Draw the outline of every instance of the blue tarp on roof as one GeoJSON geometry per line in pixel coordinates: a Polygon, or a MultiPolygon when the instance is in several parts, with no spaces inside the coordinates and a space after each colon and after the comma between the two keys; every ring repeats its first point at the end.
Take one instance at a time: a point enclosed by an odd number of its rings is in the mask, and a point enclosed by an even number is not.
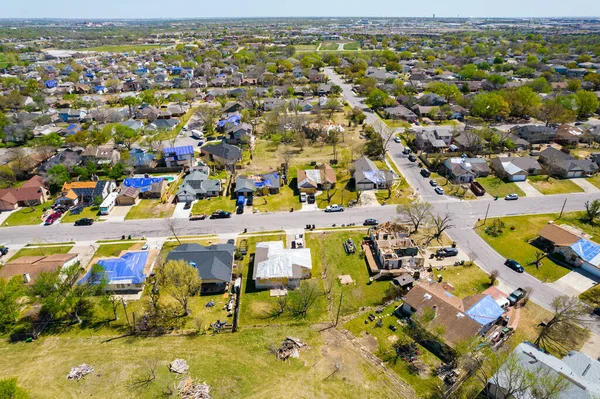
{"type": "MultiPolygon", "coordinates": [[[[139,251],[137,252],[129,252],[118,258],[104,259],[97,262],[104,270],[104,274],[109,282],[116,284],[130,280],[134,284],[144,283],[145,278],[144,269],[148,256],[148,251],[139,251]]],[[[89,271],[80,282],[81,283],[87,282],[91,276],[91,271],[89,271]]]]}
{"type": "Polygon", "coordinates": [[[237,114],[234,114],[225,119],[220,120],[217,124],[218,127],[221,128],[224,126],[228,123],[232,123],[236,125],[240,124],[241,122],[241,115],[237,114]]]}
{"type": "Polygon", "coordinates": [[[495,321],[505,312],[495,301],[491,296],[485,295],[482,299],[469,309],[465,313],[472,319],[478,323],[483,326],[495,321]]]}
{"type": "Polygon", "coordinates": [[[574,244],[570,246],[573,250],[582,260],[595,266],[600,266],[600,245],[594,242],[585,239],[581,239],[574,244]]]}
{"type": "Polygon", "coordinates": [[[178,156],[185,155],[189,155],[194,153],[194,150],[192,146],[178,146],[180,147],[166,148],[163,149],[163,153],[166,155],[173,153],[175,153],[177,157],[178,156]]]}
{"type": "Polygon", "coordinates": [[[45,87],[48,88],[52,88],[57,87],[58,83],[57,80],[49,80],[45,82],[45,87]]]}
{"type": "Polygon", "coordinates": [[[133,152],[135,153],[130,153],[131,156],[134,160],[134,166],[146,166],[150,164],[155,158],[155,154],[150,153],[138,152],[133,152]]]}
{"type": "Polygon", "coordinates": [[[71,135],[72,135],[80,131],[81,131],[81,126],[76,124],[70,124],[66,130],[65,129],[66,134],[71,135]]]}
{"type": "Polygon", "coordinates": [[[102,91],[106,88],[104,86],[98,85],[100,86],[95,86],[94,89],[96,91],[102,91]]]}
{"type": "Polygon", "coordinates": [[[158,177],[154,178],[127,178],[123,181],[123,185],[127,187],[131,187],[140,189],[140,192],[145,192],[151,189],[151,184],[159,183],[165,179],[162,177],[158,177]]]}
{"type": "Polygon", "coordinates": [[[279,183],[279,174],[277,173],[273,173],[266,175],[262,175],[263,180],[261,181],[255,181],[255,187],[260,188],[267,186],[265,187],[277,187],[279,186],[278,181],[279,183]]]}

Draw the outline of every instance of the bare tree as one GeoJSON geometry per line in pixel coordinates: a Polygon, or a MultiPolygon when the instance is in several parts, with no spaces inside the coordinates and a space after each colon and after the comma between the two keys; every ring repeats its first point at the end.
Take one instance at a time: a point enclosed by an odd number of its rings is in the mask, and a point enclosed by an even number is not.
{"type": "Polygon", "coordinates": [[[305,319],[309,310],[314,306],[319,298],[324,295],[323,290],[316,284],[308,281],[302,284],[299,289],[293,292],[289,302],[289,306],[290,311],[293,316],[305,319]]]}
{"type": "Polygon", "coordinates": [[[490,285],[492,285],[493,286],[497,279],[499,275],[499,271],[497,269],[493,269],[490,274],[489,277],[490,281],[490,285]]]}
{"type": "Polygon", "coordinates": [[[525,293],[524,297],[522,299],[519,303],[521,307],[525,307],[528,302],[533,292],[533,288],[529,287],[525,287],[524,289],[525,293]]]}
{"type": "Polygon", "coordinates": [[[546,253],[540,251],[536,251],[535,254],[535,259],[530,262],[529,265],[535,265],[536,269],[539,269],[541,262],[547,255],[546,253]]]}
{"type": "Polygon", "coordinates": [[[561,162],[558,158],[550,157],[545,160],[544,165],[545,170],[547,174],[547,176],[546,180],[548,180],[553,176],[557,174],[562,170],[561,162]]]}
{"type": "Polygon", "coordinates": [[[565,348],[572,348],[583,332],[575,325],[580,324],[584,321],[582,316],[587,313],[587,307],[575,297],[561,296],[554,299],[552,305],[554,316],[548,321],[540,324],[541,329],[539,335],[535,341],[535,345],[546,349],[553,346],[557,346],[565,348]]]}
{"type": "Polygon", "coordinates": [[[183,228],[183,226],[180,222],[179,219],[174,218],[170,217],[172,218],[164,219],[164,225],[174,237],[181,246],[181,242],[179,238],[179,235],[183,228]]]}
{"type": "Polygon", "coordinates": [[[156,371],[158,364],[158,360],[154,359],[148,359],[142,367],[138,374],[134,376],[132,381],[129,386],[130,390],[145,388],[149,385],[156,380],[156,371]]]}
{"type": "Polygon", "coordinates": [[[431,203],[419,200],[406,204],[397,206],[397,213],[411,224],[413,228],[413,233],[417,232],[422,223],[426,221],[431,218],[432,211],[433,207],[432,207],[431,203]]]}
{"type": "Polygon", "coordinates": [[[431,223],[435,229],[434,233],[431,238],[440,241],[443,234],[446,230],[455,227],[452,224],[452,217],[450,213],[446,213],[443,215],[437,214],[431,217],[431,223]]]}

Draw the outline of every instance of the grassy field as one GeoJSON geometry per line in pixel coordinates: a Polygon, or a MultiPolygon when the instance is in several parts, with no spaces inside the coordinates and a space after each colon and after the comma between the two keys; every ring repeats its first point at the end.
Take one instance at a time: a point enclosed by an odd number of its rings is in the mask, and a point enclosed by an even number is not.
{"type": "Polygon", "coordinates": [[[235,199],[231,197],[223,196],[218,197],[209,198],[198,200],[192,207],[192,214],[205,214],[209,215],[218,210],[222,210],[230,212],[235,212],[236,204],[235,199]]]}
{"type": "Polygon", "coordinates": [[[403,327],[396,323],[397,317],[390,314],[400,303],[395,303],[384,309],[383,326],[378,328],[374,322],[365,323],[366,315],[360,316],[346,323],[344,327],[360,340],[369,341],[374,339],[376,344],[370,348],[372,352],[397,374],[402,379],[411,385],[416,392],[417,396],[423,398],[430,397],[440,380],[430,374],[431,368],[441,365],[441,361],[431,353],[420,345],[416,344],[419,351],[417,363],[420,365],[423,372],[419,373],[412,370],[407,362],[395,356],[392,344],[397,341],[413,342],[412,338],[405,332],[403,327]],[[391,331],[388,326],[393,324],[399,328],[396,332],[391,331]]]}
{"type": "Polygon", "coordinates": [[[313,276],[323,274],[327,287],[331,288],[331,296],[336,312],[340,295],[344,295],[342,304],[341,313],[343,315],[355,312],[362,306],[377,306],[381,305],[386,292],[390,287],[390,281],[370,282],[367,264],[360,248],[360,243],[367,234],[366,229],[359,232],[350,231],[306,234],[306,246],[311,249],[313,256],[313,276]],[[344,251],[343,242],[351,237],[357,247],[357,253],[349,255],[344,251]],[[337,277],[341,275],[351,275],[354,284],[343,286],[337,277]]]}
{"type": "Polygon", "coordinates": [[[65,254],[69,252],[73,246],[69,245],[67,246],[47,246],[31,248],[32,247],[23,248],[16,253],[10,260],[15,260],[21,257],[26,256],[47,256],[57,254],[65,254]]]}
{"type": "Polygon", "coordinates": [[[309,44],[307,45],[294,45],[296,52],[311,52],[316,50],[318,46],[318,44],[309,44]]]}
{"type": "Polygon", "coordinates": [[[453,295],[463,298],[483,291],[490,287],[490,281],[488,275],[481,269],[474,265],[472,266],[454,266],[448,267],[444,270],[434,270],[435,275],[441,274],[444,281],[450,283],[455,288],[452,292],[453,295]]]}
{"type": "Polygon", "coordinates": [[[167,218],[171,217],[175,208],[175,204],[170,204],[162,203],[158,200],[148,199],[143,199],[136,206],[132,206],[130,210],[125,218],[126,220],[137,219],[163,218],[167,218]]]}
{"type": "Polygon", "coordinates": [[[541,193],[546,195],[553,194],[560,194],[581,192],[585,191],[583,189],[568,179],[557,179],[551,178],[547,180],[546,176],[530,176],[528,179],[529,183],[541,193]]]}
{"type": "Polygon", "coordinates": [[[33,398],[62,397],[136,398],[147,399],[161,397],[167,388],[173,389],[179,379],[176,374],[169,372],[168,364],[176,358],[185,359],[190,366],[189,375],[211,385],[213,397],[259,398],[268,397],[294,397],[393,398],[398,397],[387,378],[354,352],[347,350],[347,346],[326,342],[321,334],[307,327],[286,326],[258,330],[250,329],[234,334],[225,334],[194,336],[169,336],[154,338],[125,338],[103,343],[105,337],[96,335],[75,338],[45,337],[33,343],[10,344],[3,341],[0,345],[4,360],[0,364],[0,377],[16,376],[21,386],[29,391],[33,398]],[[278,346],[287,335],[300,338],[309,344],[308,349],[302,351],[299,358],[284,363],[277,361],[268,348],[278,346]],[[65,379],[71,367],[85,362],[93,366],[96,371],[79,382],[65,379]],[[156,364],[156,379],[147,385],[135,386],[147,369],[148,362],[156,364]],[[328,378],[338,360],[344,366],[333,378],[328,378]]]}
{"type": "Polygon", "coordinates": [[[95,253],[94,257],[118,257],[122,251],[125,251],[130,249],[138,243],[124,242],[126,243],[112,244],[103,244],[99,246],[95,253]]]}
{"type": "MultiPolygon", "coordinates": [[[[243,278],[243,283],[240,310],[240,324],[243,326],[251,326],[275,324],[302,324],[320,322],[327,320],[327,305],[325,296],[320,297],[314,307],[309,310],[307,319],[297,319],[290,316],[286,313],[276,318],[269,316],[269,312],[277,303],[277,298],[270,297],[269,290],[257,290],[252,279],[253,269],[253,261],[256,245],[258,242],[283,240],[285,245],[286,241],[285,234],[273,234],[275,235],[253,236],[248,237],[248,253],[242,261],[238,261],[238,266],[243,278]]],[[[315,266],[315,259],[319,254],[313,253],[313,262],[312,279],[303,281],[322,285],[321,275],[319,271],[315,266]]]]}
{"type": "Polygon", "coordinates": [[[3,226],[31,225],[36,225],[42,223],[42,219],[41,218],[44,213],[44,207],[48,210],[54,201],[49,201],[43,204],[35,206],[33,210],[29,207],[25,207],[13,212],[6,220],[3,226]]]}
{"type": "Polygon", "coordinates": [[[109,52],[130,52],[134,51],[138,52],[151,50],[160,48],[164,47],[163,45],[149,44],[131,44],[129,45],[112,45],[92,47],[80,49],[78,50],[83,51],[109,52]]]}
{"type": "Polygon", "coordinates": [[[335,51],[339,48],[338,43],[332,42],[323,42],[319,50],[320,51],[335,51]]]}
{"type": "Polygon", "coordinates": [[[345,51],[346,50],[353,51],[359,50],[360,46],[360,43],[358,42],[352,42],[348,43],[345,43],[343,47],[345,51]]]}
{"type": "Polygon", "coordinates": [[[295,192],[296,183],[296,179],[293,179],[289,186],[288,185],[282,186],[279,193],[258,197],[254,197],[252,208],[256,209],[260,212],[268,212],[289,211],[291,207],[295,210],[299,210],[302,206],[295,192]]]}
{"type": "MultiPolygon", "coordinates": [[[[488,219],[487,225],[477,227],[476,230],[481,237],[500,254],[505,257],[518,261],[525,269],[530,274],[544,282],[553,282],[567,274],[570,270],[553,262],[550,258],[543,259],[539,268],[528,264],[535,260],[535,254],[538,249],[528,242],[536,237],[540,229],[550,221],[555,219],[558,215],[548,214],[543,215],[534,215],[500,218],[505,224],[505,228],[503,232],[500,236],[496,237],[489,235],[484,232],[486,226],[492,225],[494,219],[488,219]],[[510,229],[514,226],[514,230],[510,229]]],[[[567,213],[559,223],[563,223],[571,224],[567,213]]],[[[575,221],[575,216],[570,219],[575,221]]]]}
{"type": "Polygon", "coordinates": [[[61,218],[61,223],[73,223],[77,220],[83,218],[91,218],[89,219],[97,220],[99,209],[99,207],[95,206],[85,207],[80,214],[73,215],[69,212],[61,218]]]}
{"type": "Polygon", "coordinates": [[[489,177],[480,178],[476,179],[485,189],[488,194],[502,198],[509,194],[513,194],[514,193],[522,197],[526,195],[515,183],[511,182],[506,182],[499,178],[494,176],[487,176],[489,177]]]}

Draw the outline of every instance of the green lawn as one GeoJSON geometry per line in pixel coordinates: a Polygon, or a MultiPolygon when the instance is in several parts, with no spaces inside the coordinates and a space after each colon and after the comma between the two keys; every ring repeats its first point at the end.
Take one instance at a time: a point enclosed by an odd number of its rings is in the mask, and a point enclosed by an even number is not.
{"type": "Polygon", "coordinates": [[[98,218],[99,207],[95,206],[85,207],[80,214],[73,215],[69,212],[61,218],[61,223],[73,223],[77,220],[83,218],[89,218],[95,220],[98,218]]]}
{"type": "MultiPolygon", "coordinates": [[[[484,232],[486,226],[491,226],[494,220],[489,218],[486,225],[477,227],[476,230],[481,237],[500,254],[505,257],[518,261],[525,269],[525,271],[544,282],[553,282],[567,274],[570,270],[553,262],[550,258],[543,259],[539,268],[528,264],[535,260],[535,253],[540,250],[528,243],[529,241],[538,236],[539,230],[551,220],[557,217],[557,215],[547,214],[542,215],[534,215],[500,218],[505,224],[504,232],[496,238],[484,232]],[[510,229],[514,226],[514,230],[510,229]]],[[[561,222],[567,222],[564,217],[561,222]]],[[[497,267],[505,267],[501,265],[497,267]]]]}
{"type": "Polygon", "coordinates": [[[138,52],[151,50],[160,48],[164,47],[163,45],[149,44],[131,44],[127,45],[113,45],[101,46],[85,48],[80,49],[80,51],[86,51],[109,52],[130,52],[134,51],[138,52]]]}
{"type": "Polygon", "coordinates": [[[261,212],[268,212],[289,211],[291,207],[295,210],[300,210],[302,206],[296,193],[294,188],[296,187],[296,181],[295,177],[289,185],[282,186],[278,194],[272,194],[258,197],[254,197],[252,208],[257,209],[261,212]]]}
{"type": "Polygon", "coordinates": [[[455,289],[451,293],[456,296],[462,298],[479,293],[490,287],[490,282],[488,274],[478,267],[474,265],[472,266],[456,266],[448,267],[444,270],[434,270],[435,275],[441,274],[444,281],[450,283],[455,289]]]}
{"type": "MultiPolygon", "coordinates": [[[[199,239],[188,239],[180,238],[181,244],[187,244],[196,243],[202,245],[208,246],[209,245],[218,243],[218,239],[216,235],[212,237],[210,237],[199,239]]],[[[170,241],[166,241],[161,249],[160,254],[158,258],[164,260],[168,254],[170,252],[176,247],[180,245],[177,240],[172,240],[170,241]]]]}
{"type": "Polygon", "coordinates": [[[338,43],[332,42],[323,42],[319,50],[320,51],[335,51],[339,48],[338,43]]]}
{"type": "Polygon", "coordinates": [[[7,63],[7,58],[5,54],[4,53],[0,53],[0,69],[2,69],[6,68],[8,64],[7,63]]]}
{"type": "Polygon", "coordinates": [[[352,175],[348,172],[337,172],[337,182],[334,188],[329,191],[329,202],[328,199],[327,192],[323,190],[322,194],[316,197],[316,202],[319,208],[323,209],[332,204],[338,204],[347,207],[350,200],[357,200],[357,194],[354,190],[354,186],[352,182],[352,175]]]}
{"type": "Polygon", "coordinates": [[[488,194],[502,198],[509,194],[516,194],[520,197],[527,196],[515,183],[511,182],[506,182],[499,178],[494,176],[487,176],[489,177],[478,178],[476,179],[485,189],[488,194]]]}
{"type": "Polygon", "coordinates": [[[99,246],[95,253],[94,257],[118,257],[122,251],[126,251],[133,247],[137,243],[125,242],[124,243],[114,244],[103,244],[99,246]]]}
{"type": "Polygon", "coordinates": [[[168,218],[172,216],[175,206],[172,204],[161,203],[160,200],[154,199],[143,199],[137,204],[139,205],[132,206],[125,218],[126,220],[137,219],[159,218],[158,219],[168,218]]]}
{"type": "Polygon", "coordinates": [[[530,184],[535,188],[541,193],[546,195],[553,194],[561,194],[570,193],[583,192],[584,190],[569,179],[557,179],[551,178],[548,180],[546,176],[530,176],[528,179],[530,184]]]}
{"type": "Polygon", "coordinates": [[[235,198],[223,196],[218,197],[209,198],[198,200],[192,207],[192,214],[205,214],[209,215],[218,210],[222,210],[230,212],[235,212],[236,204],[235,198]]]}
{"type": "Polygon", "coordinates": [[[592,177],[588,178],[585,179],[588,181],[592,184],[598,188],[600,188],[600,174],[597,174],[592,177]]]}
{"type": "Polygon", "coordinates": [[[29,207],[23,208],[13,212],[6,220],[3,226],[31,225],[36,225],[42,223],[43,221],[41,218],[44,212],[43,208],[49,209],[53,202],[54,201],[49,201],[43,204],[35,206],[33,210],[29,207]]]}
{"type": "Polygon", "coordinates": [[[294,45],[295,50],[298,52],[309,52],[314,51],[317,49],[318,45],[312,44],[307,44],[309,45],[303,44],[305,45],[294,45]]]}
{"type": "Polygon", "coordinates": [[[432,376],[430,372],[432,367],[440,366],[442,363],[437,357],[420,345],[416,344],[419,351],[417,363],[421,366],[422,373],[415,372],[410,368],[410,364],[402,359],[395,356],[395,352],[392,346],[395,341],[414,342],[403,326],[397,323],[398,318],[391,314],[400,303],[395,303],[384,309],[383,326],[378,328],[375,322],[364,323],[367,318],[367,314],[358,317],[346,323],[344,327],[358,338],[369,337],[375,338],[377,343],[377,348],[373,353],[379,358],[403,380],[407,382],[415,391],[418,397],[425,398],[430,397],[435,390],[435,386],[440,383],[439,378],[432,376]],[[399,329],[395,332],[391,331],[387,326],[394,325],[399,329]]]}
{"type": "Polygon", "coordinates": [[[359,49],[360,47],[360,43],[358,42],[353,42],[349,43],[345,43],[343,47],[345,51],[346,50],[355,51],[359,49]]]}
{"type": "Polygon", "coordinates": [[[73,248],[72,244],[67,246],[51,246],[33,247],[23,248],[16,253],[10,260],[15,260],[21,257],[26,256],[47,256],[57,254],[66,254],[73,248]]]}
{"type": "Polygon", "coordinates": [[[596,285],[579,295],[579,298],[591,306],[596,307],[600,307],[600,285],[596,285]]]}
{"type": "MultiPolygon", "coordinates": [[[[313,307],[309,311],[306,320],[294,318],[286,313],[276,318],[269,316],[269,312],[277,303],[277,298],[270,296],[269,290],[257,290],[252,279],[253,268],[254,266],[251,260],[253,260],[256,246],[258,242],[283,240],[285,245],[286,241],[285,234],[273,234],[275,235],[253,236],[247,237],[248,243],[248,253],[242,261],[238,261],[238,266],[243,278],[243,283],[240,310],[240,324],[244,326],[250,326],[274,324],[302,324],[320,322],[328,320],[327,315],[327,300],[325,296],[321,296],[313,307]]],[[[312,271],[312,278],[303,282],[304,284],[308,281],[322,286],[322,281],[320,273],[315,268],[312,271]]],[[[315,258],[319,256],[318,252],[313,252],[313,268],[315,267],[315,258]]],[[[287,296],[293,295],[293,291],[289,291],[287,296]]]]}

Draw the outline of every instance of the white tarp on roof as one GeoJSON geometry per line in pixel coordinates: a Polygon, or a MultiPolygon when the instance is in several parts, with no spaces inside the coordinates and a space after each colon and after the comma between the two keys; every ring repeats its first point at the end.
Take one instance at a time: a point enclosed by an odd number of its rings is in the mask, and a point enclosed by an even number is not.
{"type": "Polygon", "coordinates": [[[282,241],[272,241],[270,242],[261,242],[257,244],[257,248],[268,248],[268,257],[266,260],[259,262],[256,266],[255,278],[259,279],[280,278],[302,278],[302,268],[312,269],[312,261],[310,249],[306,248],[294,249],[285,249],[282,241]]]}

